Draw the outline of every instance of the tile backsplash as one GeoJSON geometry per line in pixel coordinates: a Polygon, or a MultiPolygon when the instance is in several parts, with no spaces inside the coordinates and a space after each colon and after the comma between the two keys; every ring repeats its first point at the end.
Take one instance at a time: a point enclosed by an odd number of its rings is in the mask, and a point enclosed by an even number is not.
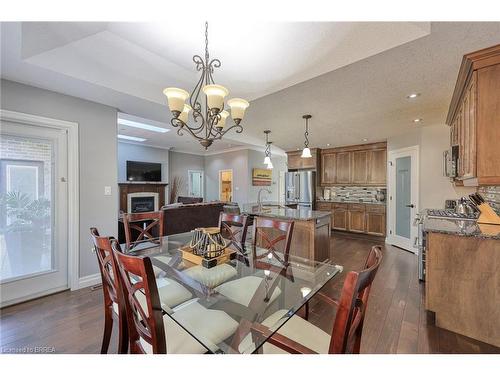
{"type": "Polygon", "coordinates": [[[336,187],[331,187],[320,189],[321,193],[324,193],[324,190],[330,190],[330,199],[335,200],[363,202],[367,203],[385,201],[387,193],[386,188],[376,187],[369,187],[347,186],[334,186],[336,187]]]}
{"type": "Polygon", "coordinates": [[[478,191],[490,205],[497,213],[500,213],[500,186],[483,186],[478,188],[478,191]]]}

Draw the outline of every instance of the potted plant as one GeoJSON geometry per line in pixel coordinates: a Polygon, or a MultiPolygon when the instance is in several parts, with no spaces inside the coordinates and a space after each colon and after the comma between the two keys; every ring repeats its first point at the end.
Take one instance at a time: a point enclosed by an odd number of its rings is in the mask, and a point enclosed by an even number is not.
{"type": "Polygon", "coordinates": [[[4,236],[11,269],[11,276],[17,276],[26,273],[39,271],[43,254],[50,250],[51,205],[50,201],[43,197],[38,199],[33,200],[25,193],[15,191],[3,194],[0,198],[0,203],[2,210],[5,214],[0,230],[4,236]]]}

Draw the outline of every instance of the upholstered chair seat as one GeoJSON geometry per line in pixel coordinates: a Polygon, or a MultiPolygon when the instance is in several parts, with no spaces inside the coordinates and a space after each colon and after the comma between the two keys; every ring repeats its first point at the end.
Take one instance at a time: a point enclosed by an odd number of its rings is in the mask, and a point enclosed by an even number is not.
{"type": "MultiPolygon", "coordinates": [[[[198,302],[196,298],[177,307],[173,311],[172,317],[164,314],[163,319],[167,348],[167,353],[176,354],[202,354],[208,350],[189,334],[183,327],[193,333],[196,337],[203,338],[201,341],[214,353],[217,349],[217,344],[229,338],[237,329],[238,323],[223,311],[207,309],[198,302]]],[[[145,340],[141,339],[141,344],[147,353],[152,353],[151,346],[145,340]]]]}
{"type": "MultiPolygon", "coordinates": [[[[262,277],[252,276],[247,276],[242,278],[230,281],[218,286],[215,290],[232,301],[245,306],[248,306],[259,288],[263,288],[263,284],[266,280],[262,277]]],[[[281,293],[280,287],[275,287],[270,296],[268,302],[270,305],[281,293]]]]}

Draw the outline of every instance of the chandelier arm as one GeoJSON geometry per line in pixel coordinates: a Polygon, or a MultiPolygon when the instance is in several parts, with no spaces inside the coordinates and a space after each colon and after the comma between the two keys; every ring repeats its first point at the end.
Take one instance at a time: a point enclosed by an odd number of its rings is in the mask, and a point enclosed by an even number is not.
{"type": "Polygon", "coordinates": [[[199,104],[198,99],[206,77],[206,71],[207,67],[202,59],[199,55],[195,55],[194,57],[193,55],[193,61],[195,62],[197,71],[201,71],[201,74],[199,79],[194,88],[190,97],[190,104],[193,109],[193,111],[197,108],[199,112],[199,110],[196,105],[198,102],[199,104]]]}
{"type": "Polygon", "coordinates": [[[243,132],[243,128],[241,125],[237,124],[236,124],[226,129],[225,130],[220,132],[219,136],[216,138],[215,139],[219,140],[228,132],[234,128],[236,129],[236,133],[241,133],[243,132]]]}
{"type": "Polygon", "coordinates": [[[208,64],[207,70],[208,80],[209,83],[213,84],[215,83],[213,77],[214,68],[220,68],[221,64],[220,60],[218,59],[212,59],[208,64]]]}
{"type": "Polygon", "coordinates": [[[197,133],[193,132],[193,129],[187,126],[186,125],[186,124],[181,121],[176,119],[171,119],[171,123],[174,127],[178,127],[177,133],[179,136],[183,136],[183,131],[186,131],[190,133],[192,137],[193,137],[198,140],[203,140],[204,138],[197,135],[197,133]]]}

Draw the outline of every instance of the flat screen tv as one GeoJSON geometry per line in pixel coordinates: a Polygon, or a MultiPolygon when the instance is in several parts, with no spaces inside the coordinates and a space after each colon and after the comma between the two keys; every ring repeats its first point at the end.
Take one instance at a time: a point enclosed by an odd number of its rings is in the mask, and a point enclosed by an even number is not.
{"type": "Polygon", "coordinates": [[[127,175],[127,181],[136,181],[157,182],[161,182],[161,163],[154,163],[134,161],[127,161],[126,165],[127,175]]]}

